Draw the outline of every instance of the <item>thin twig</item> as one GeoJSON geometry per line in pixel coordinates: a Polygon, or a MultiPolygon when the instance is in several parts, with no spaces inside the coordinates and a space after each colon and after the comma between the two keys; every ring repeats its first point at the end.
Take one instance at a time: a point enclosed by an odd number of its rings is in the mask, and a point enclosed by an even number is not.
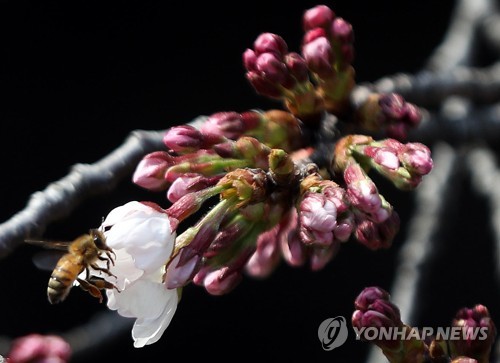
{"type": "MultiPolygon", "coordinates": [[[[57,181],[52,183],[43,191],[33,193],[26,207],[8,220],[0,225],[0,258],[7,256],[13,249],[22,243],[27,236],[41,234],[50,222],[56,221],[67,215],[77,207],[82,201],[91,196],[111,190],[126,176],[130,176],[141,158],[148,153],[163,148],[162,140],[165,130],[157,131],[136,130],[131,133],[122,145],[100,160],[93,164],[75,164],[68,175],[57,181]]],[[[207,116],[200,116],[187,124],[197,127],[205,120],[207,116]]]]}
{"type": "Polygon", "coordinates": [[[87,197],[107,191],[112,190],[119,181],[133,170],[140,159],[144,154],[158,149],[161,145],[162,133],[155,131],[145,131],[139,130],[132,132],[122,145],[104,158],[93,164],[75,164],[68,175],[59,180],[48,185],[46,189],[32,194],[28,203],[25,208],[0,225],[0,257],[5,257],[16,247],[22,243],[27,236],[41,234],[48,224],[67,215],[87,197]]]}

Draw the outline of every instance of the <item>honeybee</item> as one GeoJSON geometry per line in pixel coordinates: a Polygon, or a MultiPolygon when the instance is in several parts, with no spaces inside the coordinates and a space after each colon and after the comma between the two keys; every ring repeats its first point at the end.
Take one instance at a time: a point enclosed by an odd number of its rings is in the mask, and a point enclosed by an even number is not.
{"type": "Polygon", "coordinates": [[[90,229],[88,234],[84,234],[72,241],[67,242],[32,240],[26,240],[27,243],[39,245],[45,248],[65,251],[66,253],[60,257],[52,273],[48,283],[47,293],[48,299],[51,304],[55,304],[64,301],[76,280],[82,289],[88,292],[94,297],[98,298],[101,303],[103,299],[101,290],[114,288],[118,290],[115,285],[100,277],[91,275],[89,268],[99,271],[101,271],[109,276],[114,276],[110,271],[110,265],[114,263],[114,253],[110,247],[106,245],[104,233],[97,229],[90,229]],[[101,267],[97,264],[98,260],[106,261],[106,267],[101,267]],[[84,279],[77,277],[84,271],[86,271],[86,278],[84,279]]]}

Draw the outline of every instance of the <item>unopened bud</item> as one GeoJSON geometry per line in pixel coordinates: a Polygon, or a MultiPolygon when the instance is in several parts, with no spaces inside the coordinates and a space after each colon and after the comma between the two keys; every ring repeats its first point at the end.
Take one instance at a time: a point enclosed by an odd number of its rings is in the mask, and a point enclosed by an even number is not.
{"type": "Polygon", "coordinates": [[[330,78],[334,75],[333,64],[335,60],[333,50],[330,43],[326,37],[318,37],[312,41],[303,45],[302,49],[302,53],[310,70],[315,73],[321,78],[330,78]]]}
{"type": "Polygon", "coordinates": [[[270,230],[261,233],[257,239],[255,251],[248,261],[245,266],[245,271],[253,277],[264,278],[270,275],[274,270],[280,260],[280,251],[277,236],[279,225],[270,230]]]}
{"type": "Polygon", "coordinates": [[[276,34],[270,33],[261,33],[257,38],[254,43],[254,49],[257,54],[269,53],[273,53],[280,57],[284,56],[288,51],[288,47],[284,39],[280,36],[276,34]]]}
{"type": "Polygon", "coordinates": [[[231,291],[241,282],[242,278],[241,272],[237,271],[234,271],[227,267],[222,267],[222,268],[209,272],[205,275],[203,280],[203,284],[208,293],[212,295],[223,295],[228,293],[231,291]]]}
{"type": "Polygon", "coordinates": [[[398,214],[393,210],[389,217],[385,221],[378,223],[371,220],[365,219],[358,222],[355,230],[354,235],[358,241],[367,247],[373,250],[390,247],[395,236],[399,230],[400,224],[400,220],[398,214]]]}
{"type": "Polygon", "coordinates": [[[183,125],[170,128],[163,137],[163,141],[166,146],[175,152],[182,154],[193,152],[198,150],[202,147],[203,143],[203,136],[201,132],[194,127],[189,125],[183,125]]]}
{"type": "Polygon", "coordinates": [[[132,178],[134,183],[144,188],[154,191],[158,191],[166,189],[169,184],[165,178],[165,175],[168,168],[174,164],[174,158],[166,152],[158,151],[146,155],[138,164],[132,178]]]}
{"type": "Polygon", "coordinates": [[[306,31],[316,28],[328,28],[334,19],[335,18],[335,14],[328,6],[324,5],[318,5],[312,8],[311,8],[304,12],[302,21],[303,23],[303,29],[306,31]]]}
{"type": "Polygon", "coordinates": [[[210,115],[200,128],[201,133],[209,135],[211,138],[215,138],[221,140],[221,137],[225,137],[230,139],[235,140],[241,136],[245,130],[241,115],[236,112],[218,112],[210,115]]]}
{"type": "Polygon", "coordinates": [[[460,327],[463,332],[461,339],[455,340],[450,340],[450,349],[453,357],[464,356],[474,358],[481,362],[488,362],[491,350],[496,338],[496,328],[494,323],[490,316],[488,309],[483,305],[478,304],[472,308],[463,308],[458,311],[452,323],[452,327],[460,327]]]}

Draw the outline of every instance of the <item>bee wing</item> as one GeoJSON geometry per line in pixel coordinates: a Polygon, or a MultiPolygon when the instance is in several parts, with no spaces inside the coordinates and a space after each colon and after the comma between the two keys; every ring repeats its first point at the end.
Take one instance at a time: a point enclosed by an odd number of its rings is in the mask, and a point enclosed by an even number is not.
{"type": "Polygon", "coordinates": [[[62,251],[58,251],[52,250],[54,251],[42,251],[35,254],[32,258],[34,264],[38,269],[48,271],[52,271],[55,267],[60,258],[66,253],[62,251]]]}
{"type": "Polygon", "coordinates": [[[70,241],[54,241],[42,240],[26,239],[25,242],[29,244],[39,246],[47,249],[51,249],[63,251],[67,251],[69,246],[72,242],[70,241]]]}
{"type": "Polygon", "coordinates": [[[42,247],[46,249],[50,249],[52,251],[47,251],[37,252],[32,258],[34,264],[37,268],[41,270],[45,270],[49,271],[54,269],[59,259],[68,251],[68,246],[72,243],[69,241],[50,241],[46,240],[26,239],[25,242],[29,244],[42,247]]]}

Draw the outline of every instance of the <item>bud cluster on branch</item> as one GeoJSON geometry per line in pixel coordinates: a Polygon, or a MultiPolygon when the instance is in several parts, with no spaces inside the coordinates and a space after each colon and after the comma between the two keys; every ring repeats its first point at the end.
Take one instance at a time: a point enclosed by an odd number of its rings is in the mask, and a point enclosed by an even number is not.
{"type": "Polygon", "coordinates": [[[359,294],[354,303],[355,311],[352,316],[352,325],[359,334],[360,339],[373,342],[383,353],[390,363],[489,363],[490,353],[497,334],[496,327],[487,308],[479,304],[471,308],[463,308],[458,311],[447,330],[429,335],[425,328],[420,330],[410,326],[401,321],[400,310],[390,299],[389,293],[380,287],[367,287],[359,294]],[[370,330],[379,334],[367,334],[370,330]],[[454,333],[446,334],[450,331],[454,333]]]}
{"type": "Polygon", "coordinates": [[[133,176],[133,183],[148,190],[165,193],[167,206],[161,206],[147,202],[131,202],[112,211],[101,225],[108,245],[116,255],[115,265],[95,270],[95,275],[108,281],[115,289],[107,290],[108,306],[122,315],[137,318],[132,333],[137,348],[156,342],[171,321],[184,287],[191,283],[202,286],[213,296],[228,293],[238,285],[245,273],[257,277],[268,277],[282,260],[293,266],[307,265],[314,271],[324,268],[336,254],[343,243],[354,240],[373,250],[390,247],[399,227],[399,215],[381,193],[370,175],[377,172],[401,190],[413,190],[434,167],[430,151],[423,143],[404,143],[408,129],[418,126],[421,117],[418,108],[396,94],[370,94],[363,102],[353,103],[350,96],[355,85],[353,27],[324,4],[304,11],[302,22],[304,33],[300,52],[290,51],[284,39],[277,34],[263,33],[243,55],[246,77],[258,94],[283,101],[284,109],[233,111],[218,112],[206,117],[200,127],[186,125],[171,127],[163,137],[164,148],[145,155],[137,166],[133,176]],[[351,124],[361,130],[386,132],[387,138],[380,140],[361,134],[344,134],[336,127],[326,146],[318,144],[325,139],[321,126],[326,119],[351,124]],[[185,220],[197,217],[198,221],[184,229],[185,220]],[[311,156],[319,151],[326,154],[314,162],[311,156]]]}

